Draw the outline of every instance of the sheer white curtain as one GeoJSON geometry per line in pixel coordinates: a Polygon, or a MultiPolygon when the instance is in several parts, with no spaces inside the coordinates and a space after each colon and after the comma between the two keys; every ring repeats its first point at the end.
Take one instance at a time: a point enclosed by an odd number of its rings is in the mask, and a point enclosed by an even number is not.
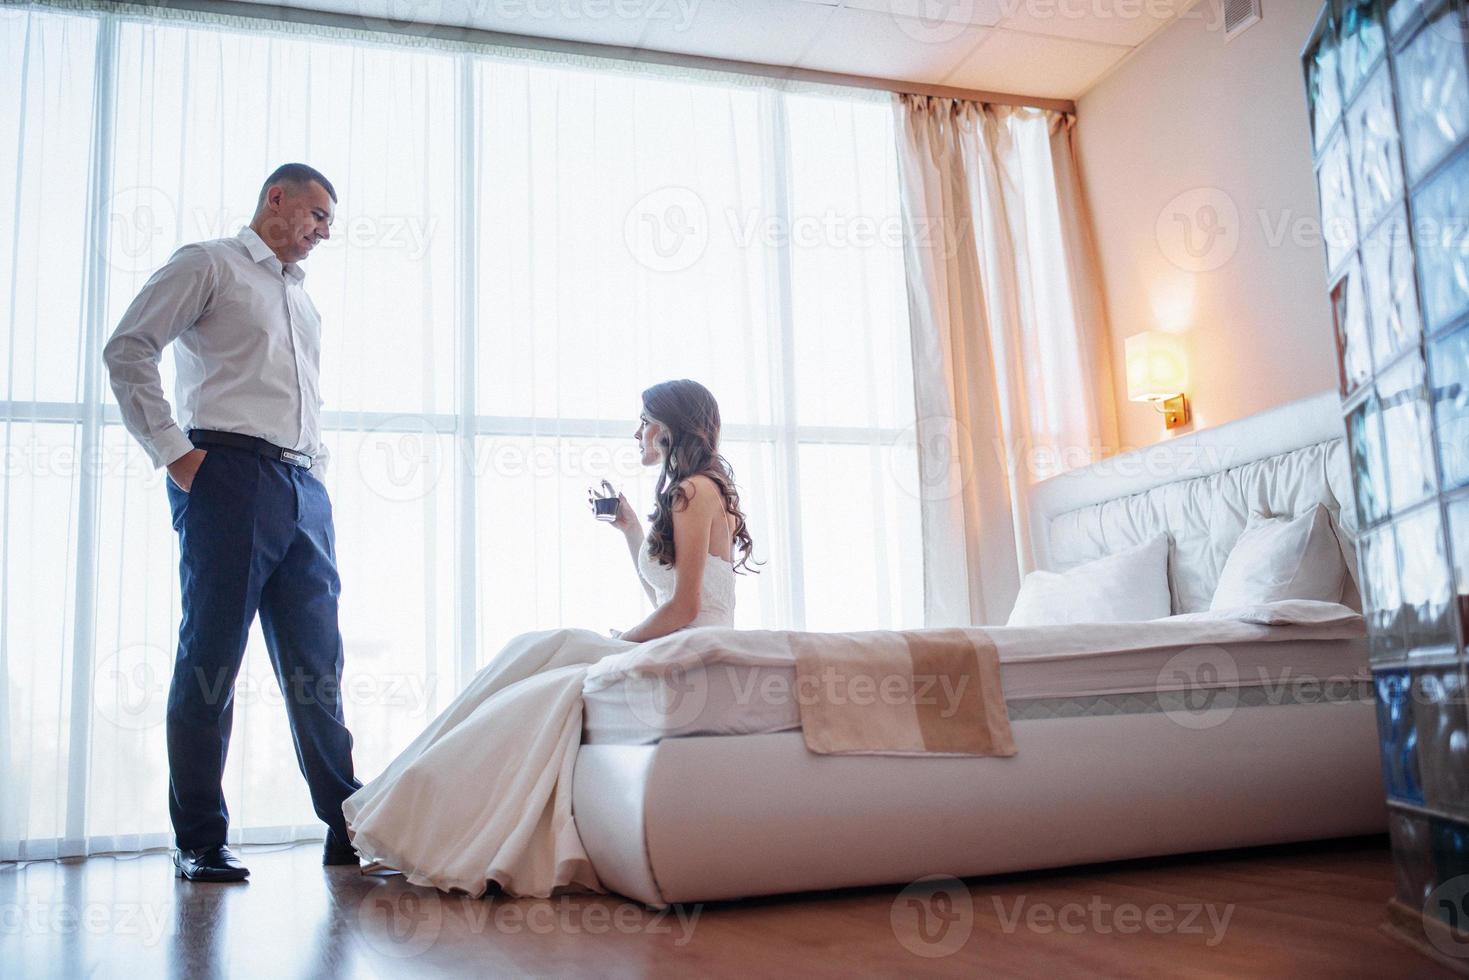
{"type": "Polygon", "coordinates": [[[1004,622],[1031,560],[1026,500],[1031,484],[1115,451],[1117,437],[1104,318],[1089,225],[1077,175],[1071,114],[920,96],[902,96],[896,101],[918,415],[927,621],[932,625],[1004,622]]]}
{"type": "MultiPolygon", "coordinates": [[[[646,514],[651,484],[632,452],[640,390],[666,377],[696,377],[715,391],[763,572],[740,581],[740,626],[852,629],[922,626],[924,611],[914,399],[893,115],[885,97],[782,88],[726,75],[656,72],[566,58],[421,43],[188,13],[73,3],[0,9],[0,182],[16,191],[16,209],[0,213],[0,422],[6,465],[0,484],[0,860],[144,848],[168,843],[163,711],[179,616],[176,544],[161,478],[122,428],[102,375],[99,346],[145,278],[182,242],[234,234],[249,217],[261,179],[278,163],[301,159],[328,174],[341,195],[333,237],[308,261],[306,286],[324,317],[323,383],[343,591],[344,695],[360,775],[373,776],[514,632],[565,625],[624,628],[647,611],[619,537],[585,513],[585,485],[609,478],[646,514]]],[[[279,694],[257,631],[241,672],[225,787],[235,841],[291,840],[320,835],[295,761],[279,694]]]]}

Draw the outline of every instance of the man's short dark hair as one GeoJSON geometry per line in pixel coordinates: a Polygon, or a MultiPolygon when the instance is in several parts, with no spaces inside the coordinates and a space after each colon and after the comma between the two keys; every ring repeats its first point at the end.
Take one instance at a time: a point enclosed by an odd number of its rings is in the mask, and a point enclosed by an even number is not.
{"type": "Polygon", "coordinates": [[[266,180],[261,189],[257,202],[257,208],[264,205],[267,192],[270,186],[283,183],[288,184],[298,189],[304,188],[313,182],[320,184],[330,197],[333,203],[337,203],[337,195],[333,186],[327,178],[313,167],[300,163],[287,163],[277,168],[266,180]]]}

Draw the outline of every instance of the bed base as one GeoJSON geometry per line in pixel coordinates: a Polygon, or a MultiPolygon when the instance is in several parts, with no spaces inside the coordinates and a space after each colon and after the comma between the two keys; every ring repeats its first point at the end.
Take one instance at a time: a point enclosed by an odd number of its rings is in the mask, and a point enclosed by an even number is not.
{"type": "Polygon", "coordinates": [[[934,873],[966,877],[1115,860],[1384,832],[1387,825],[1373,704],[1356,701],[1213,709],[1190,716],[1191,728],[1162,713],[1017,721],[1012,725],[1019,753],[1013,758],[917,758],[815,755],[805,748],[800,731],[755,735],[672,738],[650,745],[587,744],[580,749],[574,776],[574,810],[579,833],[600,878],[609,889],[651,906],[845,887],[908,882],[934,873]]]}

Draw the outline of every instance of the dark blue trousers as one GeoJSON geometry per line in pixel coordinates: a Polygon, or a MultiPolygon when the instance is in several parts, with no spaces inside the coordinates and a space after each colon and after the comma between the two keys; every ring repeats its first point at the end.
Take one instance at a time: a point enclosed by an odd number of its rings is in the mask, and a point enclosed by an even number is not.
{"type": "Polygon", "coordinates": [[[353,776],[351,736],[345,724],[341,701],[342,641],[338,626],[339,581],[331,507],[324,484],[304,469],[238,448],[201,445],[207,452],[188,494],[165,480],[181,554],[180,570],[183,619],[167,705],[166,726],[170,773],[170,811],[177,847],[202,848],[225,843],[229,816],[221,785],[232,725],[234,688],[251,625],[258,611],[271,662],[283,694],[299,766],[307,782],[315,811],[339,842],[348,841],[341,803],[362,785],[353,776]]]}

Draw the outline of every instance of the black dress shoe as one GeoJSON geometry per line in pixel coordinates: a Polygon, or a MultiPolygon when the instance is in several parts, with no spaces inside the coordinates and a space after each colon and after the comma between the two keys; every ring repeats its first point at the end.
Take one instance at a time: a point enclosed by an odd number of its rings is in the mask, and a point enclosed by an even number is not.
{"type": "Polygon", "coordinates": [[[323,850],[323,866],[329,866],[350,865],[355,866],[361,862],[357,851],[350,843],[337,837],[334,833],[329,833],[326,839],[323,850]]]}
{"type": "Polygon", "coordinates": [[[177,876],[188,880],[211,882],[228,882],[244,880],[250,872],[225,845],[218,845],[212,847],[196,849],[175,849],[173,860],[177,876]]]}

